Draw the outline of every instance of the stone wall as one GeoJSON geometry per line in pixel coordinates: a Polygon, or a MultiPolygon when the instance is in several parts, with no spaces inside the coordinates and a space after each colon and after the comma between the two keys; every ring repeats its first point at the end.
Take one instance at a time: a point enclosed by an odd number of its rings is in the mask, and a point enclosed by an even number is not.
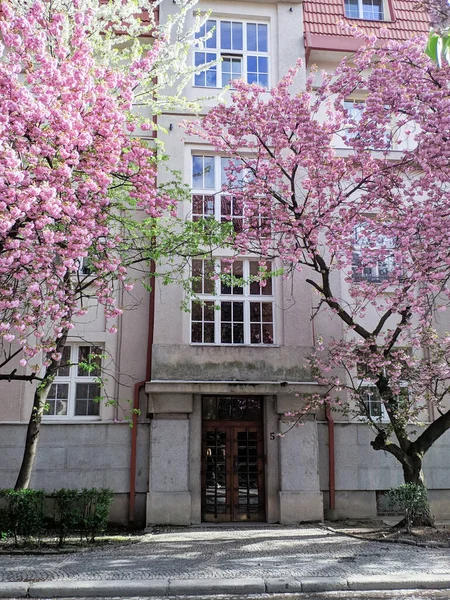
{"type": "MultiPolygon", "coordinates": [[[[328,437],[328,429],[325,423],[318,423],[319,441],[320,486],[324,494],[325,516],[331,518],[373,518],[377,516],[376,491],[384,491],[403,483],[401,466],[393,456],[381,451],[374,451],[369,442],[374,438],[374,434],[367,425],[360,423],[335,423],[335,455],[336,507],[333,513],[329,510],[328,437]]],[[[450,432],[446,432],[425,456],[424,463],[424,473],[429,492],[432,510],[438,519],[448,519],[450,512],[450,465],[448,459],[450,452],[450,432]]]]}
{"type": "MultiPolygon", "coordinates": [[[[128,423],[99,423],[47,423],[42,426],[36,461],[31,483],[31,487],[44,489],[49,492],[63,487],[76,489],[95,487],[111,488],[116,494],[111,513],[111,522],[126,523],[128,518],[129,478],[131,429],[128,423]]],[[[21,462],[26,429],[25,424],[5,423],[0,425],[0,488],[13,487],[21,462]]],[[[149,423],[139,423],[138,436],[136,487],[136,522],[142,525],[145,520],[145,499],[148,488],[149,423]]]]}

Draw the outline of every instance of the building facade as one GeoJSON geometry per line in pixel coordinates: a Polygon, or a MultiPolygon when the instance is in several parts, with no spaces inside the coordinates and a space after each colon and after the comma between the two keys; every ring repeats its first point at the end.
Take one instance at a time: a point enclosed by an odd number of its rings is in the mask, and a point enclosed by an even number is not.
{"type": "MultiPolygon", "coordinates": [[[[76,360],[98,346],[108,349],[110,363],[102,366],[112,374],[106,385],[107,396],[118,401],[117,406],[99,405],[91,400],[99,394],[94,373],[85,374],[75,366],[60,371],[52,389],[32,484],[50,490],[60,487],[111,487],[116,494],[112,518],[142,524],[198,524],[202,522],[245,522],[292,523],[333,518],[372,518],[383,511],[384,492],[402,482],[401,469],[394,459],[369,447],[374,435],[365,423],[322,410],[310,415],[301,427],[293,427],[286,414],[301,407],[299,395],[321,391],[305,365],[318,334],[327,340],[342,335],[340,322],[322,313],[312,320],[317,300],[300,272],[291,281],[275,277],[263,287],[249,283],[238,288],[208,279],[208,269],[226,270],[228,252],[216,251],[212,261],[196,259],[190,264],[196,279],[194,291],[203,302],[193,303],[190,312],[179,310],[186,297],[181,286],[155,284],[151,294],[138,287],[131,298],[125,295],[120,302],[131,309],[117,320],[118,334],[108,334],[101,308],[95,307],[76,325],[67,350],[76,360]],[[141,411],[132,430],[124,418],[132,401],[141,411]],[[291,429],[283,438],[276,434],[291,429]]],[[[330,71],[344,55],[356,49],[357,40],[336,23],[342,20],[370,31],[385,26],[384,38],[404,39],[416,32],[428,29],[425,15],[414,10],[413,0],[254,0],[201,0],[195,9],[210,13],[201,35],[211,30],[211,36],[190,57],[196,66],[221,59],[219,63],[194,76],[185,93],[189,100],[201,100],[205,111],[216,102],[216,96],[232,79],[241,78],[270,88],[302,57],[304,65],[295,84],[300,91],[311,63],[330,71]]],[[[192,188],[192,200],[182,207],[185,219],[206,217],[238,223],[243,214],[221,190],[224,174],[224,159],[203,141],[187,136],[180,123],[191,115],[174,112],[159,117],[167,133],[162,136],[173,169],[183,172],[184,181],[192,188]]],[[[0,408],[0,469],[4,487],[12,486],[20,463],[25,427],[32,401],[31,384],[3,384],[0,408]]],[[[450,449],[450,436],[446,433],[425,457],[425,472],[434,514],[450,519],[450,471],[445,458],[450,449]]],[[[233,262],[233,274],[246,280],[257,272],[257,259],[248,254],[233,262]]],[[[166,19],[175,7],[163,1],[159,18],[166,19]]],[[[381,404],[372,398],[373,411],[381,410],[381,404]]]]}

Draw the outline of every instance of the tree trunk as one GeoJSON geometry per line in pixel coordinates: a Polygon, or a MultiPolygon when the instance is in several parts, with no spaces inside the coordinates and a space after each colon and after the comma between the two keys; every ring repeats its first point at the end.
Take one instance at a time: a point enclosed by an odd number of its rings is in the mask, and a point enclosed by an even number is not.
{"type": "Polygon", "coordinates": [[[32,411],[28,425],[23,457],[20,469],[15,486],[15,490],[24,489],[28,489],[30,483],[33,467],[35,460],[40,433],[40,427],[45,405],[52,381],[48,381],[48,383],[42,383],[35,391],[32,411]]]}
{"type": "MultiPolygon", "coordinates": [[[[20,469],[15,486],[15,490],[24,489],[28,489],[30,482],[38,445],[40,434],[40,427],[45,406],[50,389],[58,369],[61,364],[61,357],[58,361],[52,358],[50,364],[46,369],[44,377],[42,381],[35,391],[32,410],[27,429],[24,452],[20,469]]],[[[57,340],[55,352],[62,354],[65,343],[67,338],[68,330],[64,330],[62,336],[57,340]]]]}
{"type": "Polygon", "coordinates": [[[384,373],[380,373],[376,386],[385,405],[393,431],[398,441],[398,445],[391,442],[385,429],[379,431],[375,439],[371,444],[375,450],[382,450],[390,452],[402,465],[404,480],[405,484],[413,484],[421,487],[425,491],[426,505],[418,514],[414,514],[412,522],[407,519],[402,520],[396,527],[406,525],[408,530],[411,526],[435,526],[435,521],[430,509],[422,467],[425,450],[410,439],[405,422],[397,418],[398,398],[392,391],[389,381],[384,373]]]}
{"type": "MultiPolygon", "coordinates": [[[[381,450],[389,453],[395,457],[402,466],[404,479],[404,482],[408,484],[414,484],[423,488],[426,495],[426,487],[422,467],[424,452],[417,447],[417,443],[409,440],[405,426],[400,424],[396,423],[394,428],[398,440],[404,442],[398,445],[389,439],[388,432],[384,429],[379,430],[371,445],[377,451],[381,450]]],[[[435,520],[431,512],[428,500],[427,498],[425,507],[421,514],[415,516],[412,522],[412,526],[435,526],[435,520]]],[[[408,519],[404,519],[395,527],[409,527],[408,519]]]]}
{"type": "MultiPolygon", "coordinates": [[[[408,463],[402,463],[404,478],[405,483],[410,483],[422,487],[426,490],[425,481],[422,468],[422,457],[414,453],[414,455],[408,457],[409,459],[408,463]]],[[[413,517],[412,524],[414,526],[426,526],[435,527],[435,519],[431,512],[428,498],[423,512],[413,517]]],[[[403,526],[404,520],[402,520],[397,526],[403,526]]]]}

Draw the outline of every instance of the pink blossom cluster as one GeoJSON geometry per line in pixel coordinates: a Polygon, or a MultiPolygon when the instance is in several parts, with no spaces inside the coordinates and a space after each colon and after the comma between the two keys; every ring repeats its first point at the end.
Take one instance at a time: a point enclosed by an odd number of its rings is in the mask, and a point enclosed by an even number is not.
{"type": "Polygon", "coordinates": [[[316,290],[320,306],[326,306],[343,322],[343,339],[328,346],[325,358],[315,358],[322,383],[328,382],[334,389],[343,387],[363,356],[376,382],[383,373],[389,378],[391,395],[398,393],[402,380],[415,378],[415,398],[430,400],[431,381],[439,382],[434,398],[439,405],[444,382],[450,380],[449,364],[443,357],[450,349],[445,338],[433,339],[437,311],[444,310],[449,301],[450,251],[450,139],[450,66],[439,67],[424,54],[425,39],[421,37],[402,43],[393,41],[379,47],[371,37],[350,61],[344,60],[331,77],[324,74],[320,88],[314,88],[315,74],[309,75],[305,90],[294,94],[292,88],[299,66],[270,91],[238,81],[230,103],[216,106],[197,124],[190,125],[187,132],[204,137],[218,153],[230,157],[227,190],[242,204],[247,219],[233,241],[237,252],[253,252],[262,257],[281,259],[287,270],[305,270],[307,283],[316,290]],[[434,360],[401,355],[394,348],[404,344],[418,351],[425,344],[434,360]],[[348,109],[348,99],[363,93],[364,107],[357,116],[348,109]],[[265,215],[272,235],[265,235],[257,225],[265,215]],[[363,274],[378,271],[384,265],[382,276],[369,278],[363,274]]]}
{"type": "Polygon", "coordinates": [[[430,24],[434,31],[440,34],[444,33],[450,26],[450,5],[448,0],[421,0],[418,4],[430,14],[430,24]]]}
{"type": "Polygon", "coordinates": [[[449,67],[439,69],[423,54],[423,39],[393,44],[375,50],[368,48],[359,51],[351,64],[343,62],[333,78],[327,79],[317,93],[313,93],[310,80],[305,92],[293,95],[290,88],[297,71],[293,70],[270,92],[238,80],[231,104],[214,107],[202,120],[201,127],[192,124],[187,131],[204,136],[217,151],[231,158],[227,188],[244,207],[248,225],[235,238],[237,250],[254,250],[262,256],[278,256],[287,264],[300,268],[309,267],[318,272],[338,270],[346,275],[354,301],[353,312],[362,318],[370,305],[399,313],[408,306],[426,322],[430,316],[429,296],[448,292],[450,232],[445,213],[450,203],[450,146],[447,133],[450,112],[449,67]],[[392,260],[389,276],[375,284],[352,278],[356,230],[363,231],[364,242],[359,258],[361,268],[392,260]],[[344,107],[345,99],[361,88],[368,91],[362,116],[356,121],[344,107]],[[250,225],[265,214],[270,222],[271,236],[262,236],[258,228],[250,225]],[[252,175],[244,181],[233,174],[245,168],[252,175]],[[397,147],[407,139],[409,149],[393,152],[394,137],[397,147]],[[339,138],[346,151],[336,149],[339,138]],[[325,110],[327,119],[319,117],[325,110]]]}
{"type": "Polygon", "coordinates": [[[130,113],[135,89],[143,77],[147,77],[160,51],[158,44],[126,72],[96,61],[89,39],[90,13],[78,10],[70,24],[66,14],[54,13],[48,20],[44,4],[38,0],[31,4],[26,16],[18,16],[7,0],[0,1],[0,249],[0,336],[4,343],[19,343],[23,349],[23,364],[43,348],[50,352],[62,331],[73,328],[73,318],[86,311],[81,300],[87,292],[104,305],[106,317],[121,313],[115,303],[114,282],[126,280],[127,264],[119,218],[125,208],[143,209],[152,217],[158,217],[172,205],[171,199],[157,192],[155,155],[142,140],[129,136],[134,127],[130,113]],[[90,278],[80,277],[79,269],[82,258],[89,260],[90,278]]]}

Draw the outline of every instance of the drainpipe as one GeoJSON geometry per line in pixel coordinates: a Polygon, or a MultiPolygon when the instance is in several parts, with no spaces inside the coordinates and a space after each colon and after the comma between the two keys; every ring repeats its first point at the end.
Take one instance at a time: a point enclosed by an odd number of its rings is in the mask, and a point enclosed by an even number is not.
{"type": "MultiPolygon", "coordinates": [[[[153,275],[150,280],[151,289],[150,293],[149,302],[148,332],[147,345],[146,380],[138,382],[134,386],[131,440],[130,474],[129,490],[129,523],[133,525],[135,518],[136,482],[137,458],[137,445],[139,398],[140,391],[145,385],[146,381],[150,381],[151,377],[151,370],[154,328],[154,310],[155,288],[155,279],[153,275]]],[[[155,21],[158,26],[160,17],[159,5],[154,10],[155,21]]],[[[154,273],[155,265],[151,260],[150,269],[151,273],[154,273]]],[[[157,118],[155,114],[152,121],[156,124],[157,118]]],[[[157,137],[156,130],[154,136],[157,137]]]]}
{"type": "Polygon", "coordinates": [[[329,505],[330,511],[335,511],[335,428],[334,430],[335,425],[334,421],[329,404],[327,403],[325,412],[328,425],[328,434],[329,450],[328,454],[329,464],[329,505]]]}
{"type": "MultiPolygon", "coordinates": [[[[153,349],[155,305],[155,279],[153,275],[150,281],[151,289],[149,299],[148,334],[147,345],[146,380],[138,382],[134,385],[133,410],[132,419],[131,440],[130,477],[129,488],[129,523],[133,525],[135,518],[136,484],[137,456],[138,413],[139,407],[139,397],[140,391],[151,378],[152,350],[153,349]]],[[[155,266],[152,260],[150,267],[152,273],[154,272],[155,266]]]]}
{"type": "MultiPolygon", "coordinates": [[[[329,507],[330,511],[335,511],[335,434],[335,425],[329,403],[326,403],[325,413],[328,429],[328,453],[329,475],[329,507]]],[[[315,347],[315,338],[314,311],[316,307],[312,306],[312,312],[311,325],[312,329],[313,347],[315,347]]]]}

